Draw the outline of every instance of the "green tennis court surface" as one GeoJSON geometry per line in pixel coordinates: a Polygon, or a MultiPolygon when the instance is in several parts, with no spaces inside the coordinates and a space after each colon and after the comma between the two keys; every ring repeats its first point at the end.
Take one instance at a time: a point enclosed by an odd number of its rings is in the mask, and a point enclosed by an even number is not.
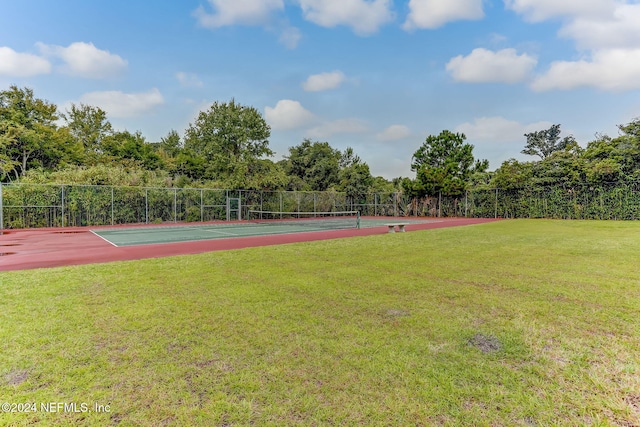
{"type": "MultiPolygon", "coordinates": [[[[92,230],[92,232],[115,246],[131,246],[149,244],[171,243],[204,240],[272,235],[309,232],[330,231],[330,230],[356,228],[356,223],[348,224],[329,221],[291,220],[293,221],[275,221],[270,223],[248,222],[220,223],[197,225],[160,226],[156,227],[140,227],[92,230]]],[[[435,221],[395,219],[372,219],[360,218],[360,228],[382,227],[390,222],[394,223],[415,224],[435,221]]]]}

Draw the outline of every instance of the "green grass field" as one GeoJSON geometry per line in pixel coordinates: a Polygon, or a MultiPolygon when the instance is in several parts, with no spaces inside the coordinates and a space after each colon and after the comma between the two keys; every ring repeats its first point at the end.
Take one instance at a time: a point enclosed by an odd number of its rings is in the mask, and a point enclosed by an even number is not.
{"type": "Polygon", "coordinates": [[[424,425],[429,426],[640,426],[640,222],[517,220],[470,226],[118,263],[4,273],[0,273],[0,403],[36,404],[36,411],[0,413],[0,425],[238,426],[327,425],[382,426],[424,425]],[[58,402],[77,404],[65,409],[58,402]]]}

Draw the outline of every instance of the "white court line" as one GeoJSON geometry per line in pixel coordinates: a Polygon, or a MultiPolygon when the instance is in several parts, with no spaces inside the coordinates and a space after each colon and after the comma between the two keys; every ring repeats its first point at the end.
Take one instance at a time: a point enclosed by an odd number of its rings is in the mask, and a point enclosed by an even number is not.
{"type": "Polygon", "coordinates": [[[102,236],[101,236],[92,230],[89,231],[106,242],[114,246],[114,247],[118,247],[117,245],[107,239],[102,236]]]}
{"type": "Polygon", "coordinates": [[[222,234],[232,236],[240,236],[240,234],[234,233],[225,232],[216,230],[211,230],[202,228],[194,227],[183,227],[187,229],[188,229],[201,231],[206,232],[222,234]]]}

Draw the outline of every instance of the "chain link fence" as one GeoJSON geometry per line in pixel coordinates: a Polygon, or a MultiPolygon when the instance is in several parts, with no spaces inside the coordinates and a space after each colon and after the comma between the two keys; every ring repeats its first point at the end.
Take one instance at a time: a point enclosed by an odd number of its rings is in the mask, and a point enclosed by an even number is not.
{"type": "Polygon", "coordinates": [[[173,222],[199,222],[247,218],[249,210],[288,212],[334,212],[359,210],[363,216],[398,216],[397,193],[373,193],[356,199],[339,192],[307,192],[234,190],[199,188],[154,188],[82,185],[8,184],[0,184],[0,228],[26,228],[158,223],[173,222]],[[236,200],[237,205],[231,210],[229,200],[236,200]]]}
{"type": "Polygon", "coordinates": [[[25,228],[177,222],[199,222],[246,218],[249,210],[285,212],[330,212],[359,210],[362,216],[408,216],[453,217],[597,219],[634,220],[640,218],[640,183],[607,183],[596,186],[545,186],[514,189],[475,189],[457,197],[439,195],[425,198],[410,198],[398,192],[372,193],[354,198],[340,192],[263,191],[196,188],[155,188],[77,185],[0,184],[0,228],[25,228]],[[230,215],[230,199],[238,200],[238,208],[230,215]]]}
{"type": "Polygon", "coordinates": [[[405,199],[399,210],[402,216],[462,217],[508,218],[594,219],[607,220],[640,220],[640,183],[636,182],[626,183],[605,183],[597,185],[559,185],[528,187],[512,189],[477,189],[467,191],[464,195],[456,197],[437,196],[418,199],[405,199]]]}

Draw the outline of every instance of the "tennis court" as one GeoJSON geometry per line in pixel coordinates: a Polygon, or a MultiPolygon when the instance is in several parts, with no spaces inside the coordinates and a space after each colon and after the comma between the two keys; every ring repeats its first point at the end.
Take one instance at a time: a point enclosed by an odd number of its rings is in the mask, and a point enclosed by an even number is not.
{"type": "MultiPolygon", "coordinates": [[[[117,247],[169,243],[261,236],[315,232],[325,232],[331,230],[339,230],[383,227],[391,221],[387,218],[378,219],[360,218],[356,212],[348,212],[330,213],[324,216],[318,213],[305,214],[301,213],[279,213],[253,211],[247,221],[210,223],[206,224],[192,224],[175,226],[112,228],[91,230],[92,232],[106,241],[117,247]]],[[[430,222],[437,222],[437,220],[402,220],[395,223],[412,224],[422,224],[430,222]]]]}
{"type": "Polygon", "coordinates": [[[333,223],[308,219],[305,223],[300,217],[292,221],[279,217],[267,224],[247,220],[235,222],[145,225],[135,226],[97,227],[93,228],[79,227],[3,230],[0,234],[0,271],[16,270],[118,261],[201,253],[206,252],[354,237],[361,237],[387,233],[386,223],[406,223],[408,231],[414,231],[484,223],[496,219],[470,218],[441,218],[435,219],[387,217],[361,217],[359,229],[352,218],[347,220],[343,218],[333,223]]]}

